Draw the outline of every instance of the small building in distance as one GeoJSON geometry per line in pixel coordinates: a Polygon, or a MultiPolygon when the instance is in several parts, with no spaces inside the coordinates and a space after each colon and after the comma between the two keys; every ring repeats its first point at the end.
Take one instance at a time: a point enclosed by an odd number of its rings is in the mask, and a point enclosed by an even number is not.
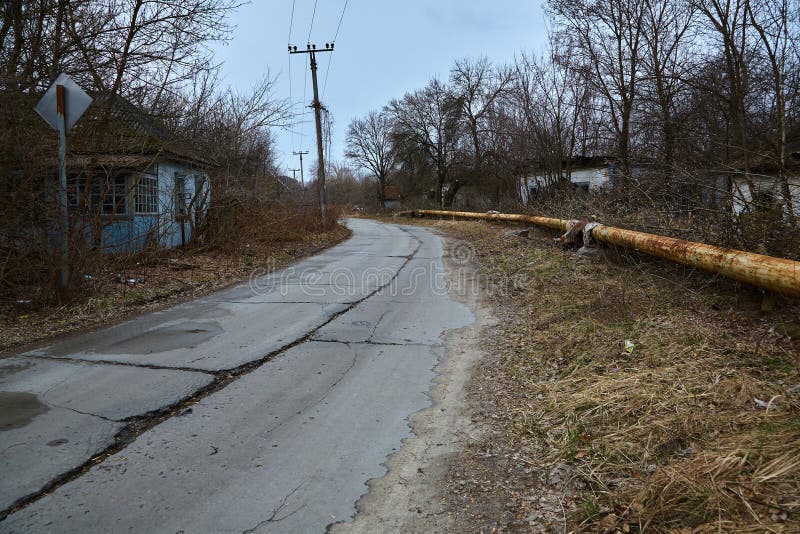
{"type": "Polygon", "coordinates": [[[400,189],[395,185],[386,185],[384,189],[384,207],[388,210],[392,210],[400,208],[401,204],[401,198],[400,189]]]}
{"type": "MultiPolygon", "coordinates": [[[[780,206],[785,215],[789,213],[785,200],[778,162],[761,157],[751,162],[749,178],[752,182],[755,195],[752,194],[744,170],[741,165],[733,165],[734,169],[724,173],[728,180],[731,198],[731,209],[736,216],[755,210],[762,209],[769,206],[780,206]]],[[[787,174],[789,193],[792,200],[793,213],[796,218],[800,218],[800,140],[787,144],[784,166],[787,174]]]]}
{"type": "MultiPolygon", "coordinates": [[[[590,193],[598,193],[611,187],[615,166],[607,157],[574,157],[570,163],[570,181],[575,187],[590,193]]],[[[539,170],[532,175],[520,179],[519,190],[520,200],[524,203],[530,202],[542,191],[556,184],[557,177],[539,170]]],[[[566,172],[567,165],[565,160],[562,164],[562,169],[566,172]]]]}

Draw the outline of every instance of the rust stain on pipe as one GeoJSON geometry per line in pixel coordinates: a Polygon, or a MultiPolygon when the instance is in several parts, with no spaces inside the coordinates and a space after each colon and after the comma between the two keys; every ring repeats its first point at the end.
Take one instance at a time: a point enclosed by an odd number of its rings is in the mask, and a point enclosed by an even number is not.
{"type": "MultiPolygon", "coordinates": [[[[591,235],[594,240],[609,245],[628,248],[648,255],[694,267],[775,292],[800,297],[800,262],[732,249],[725,248],[673,238],[602,225],[597,225],[591,231],[591,235]]],[[[565,232],[567,220],[525,215],[459,212],[435,210],[417,210],[415,215],[465,218],[485,220],[528,223],[565,232]]]]}
{"type": "Polygon", "coordinates": [[[606,226],[598,225],[592,231],[592,237],[598,241],[611,245],[629,248],[650,255],[715,273],[743,282],[754,285],[779,293],[800,296],[800,262],[732,249],[728,249],[700,243],[606,226]]]}
{"type": "Polygon", "coordinates": [[[491,221],[518,222],[528,223],[561,231],[565,231],[567,222],[566,220],[537,216],[513,214],[478,213],[435,210],[416,210],[416,214],[422,216],[426,215],[444,217],[452,217],[478,219],[491,221]]]}

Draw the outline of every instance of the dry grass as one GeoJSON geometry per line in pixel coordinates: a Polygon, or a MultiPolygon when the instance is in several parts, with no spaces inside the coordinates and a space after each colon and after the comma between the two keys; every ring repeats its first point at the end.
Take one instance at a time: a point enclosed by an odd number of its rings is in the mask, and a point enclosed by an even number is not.
{"type": "Polygon", "coordinates": [[[431,223],[475,244],[481,270],[497,280],[514,276],[518,290],[492,295],[501,324],[486,337],[487,358],[476,374],[471,393],[479,420],[489,425],[492,438],[470,446],[467,460],[453,469],[454,503],[465,508],[470,530],[629,532],[800,532],[800,377],[798,373],[800,327],[797,303],[781,299],[775,311],[763,312],[758,291],[657,261],[606,254],[589,258],[552,248],[552,234],[536,231],[527,239],[508,235],[509,227],[494,227],[481,223],[431,223]]]}

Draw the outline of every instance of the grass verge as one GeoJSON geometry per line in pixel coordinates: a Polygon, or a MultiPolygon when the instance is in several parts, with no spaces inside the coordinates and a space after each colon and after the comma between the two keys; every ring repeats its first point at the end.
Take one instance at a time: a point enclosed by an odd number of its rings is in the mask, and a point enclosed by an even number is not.
{"type": "Polygon", "coordinates": [[[589,258],[552,247],[553,234],[533,229],[524,238],[503,227],[479,222],[427,222],[471,244],[500,325],[485,336],[485,354],[469,388],[476,421],[488,428],[487,439],[469,445],[463,459],[452,466],[450,482],[452,505],[460,510],[464,530],[527,532],[800,532],[800,315],[797,301],[779,299],[774,309],[763,311],[760,291],[664,262],[607,251],[589,258]]]}

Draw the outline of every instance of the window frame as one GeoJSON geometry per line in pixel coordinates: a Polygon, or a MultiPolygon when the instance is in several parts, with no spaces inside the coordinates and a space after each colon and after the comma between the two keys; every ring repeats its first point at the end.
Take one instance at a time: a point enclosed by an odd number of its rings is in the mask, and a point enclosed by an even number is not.
{"type": "Polygon", "coordinates": [[[90,175],[82,174],[68,177],[67,186],[67,196],[68,208],[70,212],[79,211],[84,214],[105,217],[128,216],[130,203],[128,199],[129,192],[128,185],[128,174],[120,173],[112,175],[104,175],[100,173],[95,173],[90,175]]]}
{"type": "Polygon", "coordinates": [[[140,173],[135,179],[135,185],[133,193],[134,199],[133,206],[135,215],[158,215],[160,212],[159,207],[160,203],[159,186],[159,178],[157,174],[140,173]]]}

